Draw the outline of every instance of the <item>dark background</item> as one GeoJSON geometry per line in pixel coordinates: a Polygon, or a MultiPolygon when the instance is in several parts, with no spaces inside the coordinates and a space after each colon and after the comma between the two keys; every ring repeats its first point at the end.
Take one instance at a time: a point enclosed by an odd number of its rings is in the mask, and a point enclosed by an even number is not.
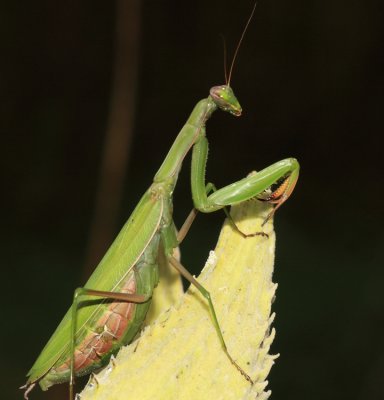
{"type": "MultiPolygon", "coordinates": [[[[242,46],[231,83],[245,111],[240,119],[216,112],[207,128],[211,148],[206,177],[220,187],[287,156],[294,156],[301,162],[301,175],[293,196],[276,216],[277,254],[274,279],[279,285],[275,304],[277,337],[272,352],[281,354],[268,378],[274,399],[384,399],[383,218],[382,120],[383,100],[383,1],[286,1],[261,0],[242,46]]],[[[93,213],[110,102],[114,53],[115,3],[100,1],[2,2],[0,16],[1,84],[0,106],[2,199],[1,246],[2,297],[0,378],[3,399],[22,399],[18,387],[70,303],[74,287],[84,283],[82,272],[93,213]]],[[[133,139],[116,230],[121,226],[150,182],[176,135],[198,99],[206,97],[211,86],[223,83],[223,52],[220,34],[224,34],[230,56],[253,5],[252,1],[225,2],[208,0],[191,2],[164,0],[143,2],[141,12],[133,139]]],[[[199,216],[183,246],[183,261],[196,274],[216,240],[224,214],[199,216]]],[[[191,208],[188,157],[175,194],[175,218],[179,226],[191,208]]],[[[59,388],[43,394],[35,388],[31,399],[59,398],[59,388]]]]}

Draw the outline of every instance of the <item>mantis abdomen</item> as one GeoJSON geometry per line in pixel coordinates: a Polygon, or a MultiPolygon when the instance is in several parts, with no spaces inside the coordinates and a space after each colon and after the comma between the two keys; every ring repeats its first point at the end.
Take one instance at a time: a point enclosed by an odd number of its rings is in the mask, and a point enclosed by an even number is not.
{"type": "MultiPolygon", "coordinates": [[[[130,343],[139,330],[145,319],[151,300],[140,304],[126,301],[94,298],[80,303],[81,307],[87,309],[87,303],[99,305],[95,313],[77,332],[74,353],[74,371],[76,376],[83,376],[105,365],[108,361],[111,355],[117,353],[121,346],[130,343]]],[[[160,234],[156,233],[136,264],[130,270],[117,286],[116,291],[121,293],[145,295],[150,299],[159,279],[157,257],[159,249],[160,234]]],[[[70,374],[70,348],[68,345],[58,360],[40,382],[41,387],[46,389],[55,384],[68,381],[70,374]]]]}

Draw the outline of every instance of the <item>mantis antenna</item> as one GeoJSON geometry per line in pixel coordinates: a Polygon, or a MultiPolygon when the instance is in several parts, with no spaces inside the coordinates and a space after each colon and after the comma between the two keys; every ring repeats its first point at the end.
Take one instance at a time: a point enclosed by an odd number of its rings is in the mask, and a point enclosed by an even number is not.
{"type": "MultiPolygon", "coordinates": [[[[225,67],[225,73],[226,85],[229,86],[230,84],[231,79],[234,65],[238,54],[239,49],[241,45],[246,32],[255,12],[255,11],[257,4],[257,0],[254,5],[251,13],[244,28],[237,46],[233,57],[229,72],[228,81],[227,78],[226,64],[225,67]]],[[[224,43],[224,48],[225,60],[226,58],[226,54],[225,41],[224,43]]]]}
{"type": "Polygon", "coordinates": [[[224,72],[224,76],[226,84],[227,85],[228,85],[228,81],[227,64],[227,51],[225,38],[221,33],[220,37],[221,35],[223,46],[223,54],[224,72]]]}

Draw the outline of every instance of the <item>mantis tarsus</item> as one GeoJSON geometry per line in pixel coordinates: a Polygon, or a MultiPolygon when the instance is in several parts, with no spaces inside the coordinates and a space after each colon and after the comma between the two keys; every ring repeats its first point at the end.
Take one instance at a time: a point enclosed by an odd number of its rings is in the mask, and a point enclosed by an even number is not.
{"type": "MultiPolygon", "coordinates": [[[[212,87],[208,97],[198,102],[173,144],[149,188],[145,193],[117,237],[84,287],[75,291],[73,304],[32,367],[28,374],[24,397],[28,399],[28,394],[38,382],[44,391],[56,383],[70,381],[70,400],[73,396],[74,376],[84,375],[106,364],[112,354],[116,353],[121,346],[133,340],[143,322],[150,304],[152,293],[158,282],[158,254],[161,249],[171,264],[200,291],[207,301],[213,322],[223,349],[232,363],[247,380],[253,381],[234,360],[227,349],[209,293],[182,265],[173,255],[174,249],[178,246],[188,230],[196,211],[186,222],[178,234],[172,218],[172,196],[183,161],[189,150],[193,149],[191,175],[192,196],[195,210],[208,213],[260,196],[260,200],[267,201],[276,205],[267,219],[288,199],[298,179],[299,165],[295,158],[290,158],[280,161],[250,176],[217,190],[213,184],[205,182],[205,171],[207,159],[208,143],[206,136],[206,123],[215,110],[220,109],[235,116],[241,116],[242,109],[230,86],[231,71],[226,84],[212,87]],[[265,192],[277,183],[277,190],[265,192]]],[[[252,12],[243,34],[252,16],[252,12]]]]}

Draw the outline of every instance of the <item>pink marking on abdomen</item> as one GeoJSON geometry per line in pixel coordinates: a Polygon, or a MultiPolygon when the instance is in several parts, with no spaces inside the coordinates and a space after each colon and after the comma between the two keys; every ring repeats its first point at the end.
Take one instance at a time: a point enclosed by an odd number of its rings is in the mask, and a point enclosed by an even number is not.
{"type": "MultiPolygon", "coordinates": [[[[94,331],[88,334],[81,343],[76,346],[74,358],[74,364],[76,372],[89,366],[97,360],[104,354],[110,351],[114,343],[122,337],[133,316],[136,305],[135,303],[117,301],[111,303],[96,323],[94,327],[94,331]]],[[[136,291],[136,283],[134,274],[133,272],[130,278],[121,289],[122,293],[134,294],[136,291]]],[[[68,372],[70,368],[70,358],[68,357],[65,361],[58,366],[54,368],[55,372],[60,373],[68,372]]]]}

